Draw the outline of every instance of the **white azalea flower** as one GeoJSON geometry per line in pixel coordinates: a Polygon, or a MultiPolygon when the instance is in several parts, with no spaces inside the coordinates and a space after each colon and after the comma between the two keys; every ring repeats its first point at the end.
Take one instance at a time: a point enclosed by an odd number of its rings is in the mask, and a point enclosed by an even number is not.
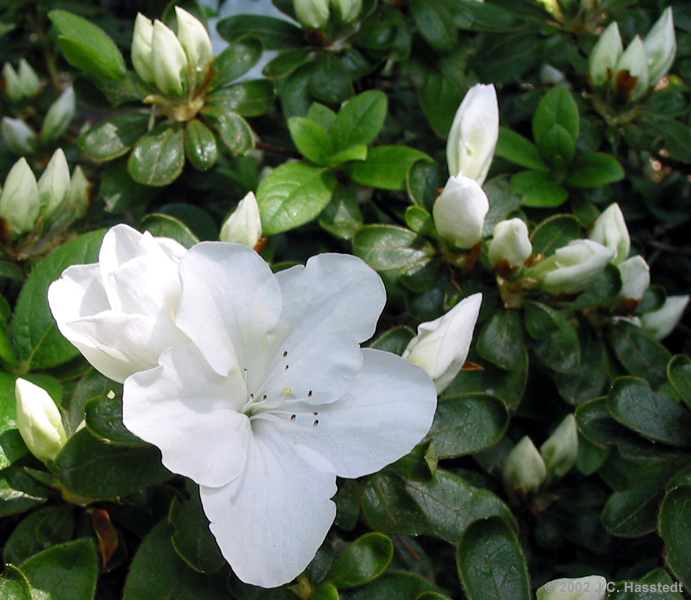
{"type": "Polygon", "coordinates": [[[463,175],[450,177],[442,192],[435,201],[433,208],[433,217],[436,229],[441,237],[462,249],[469,249],[476,245],[482,238],[485,218],[489,210],[489,201],[485,193],[477,182],[471,178],[463,175]]]}
{"type": "Polygon", "coordinates": [[[70,266],[66,269],[60,279],[52,283],[47,294],[50,307],[61,333],[74,344],[94,367],[109,378],[121,382],[134,372],[154,367],[161,352],[173,345],[185,342],[187,338],[175,325],[173,321],[180,293],[178,263],[187,250],[176,241],[165,238],[154,238],[148,232],[143,234],[125,225],[116,225],[105,235],[96,264],[70,266]]]}
{"type": "Polygon", "coordinates": [[[336,510],[331,498],[336,491],[335,476],[356,477],[375,472],[409,452],[429,430],[436,405],[436,392],[425,371],[392,354],[358,346],[372,335],[385,301],[384,286],[375,272],[354,256],[326,254],[275,275],[255,251],[243,245],[207,242],[194,246],[180,262],[182,292],[175,322],[194,343],[176,346],[163,353],[156,368],[132,375],[125,381],[123,414],[125,425],[138,436],[160,448],[165,466],[200,483],[203,507],[222,552],[241,581],[265,587],[280,586],[300,574],[314,556],[334,520],[336,510]]]}

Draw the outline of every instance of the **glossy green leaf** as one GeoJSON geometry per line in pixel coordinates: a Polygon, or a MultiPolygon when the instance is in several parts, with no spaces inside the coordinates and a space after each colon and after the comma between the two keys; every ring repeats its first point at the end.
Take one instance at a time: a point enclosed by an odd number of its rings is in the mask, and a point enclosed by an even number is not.
{"type": "Polygon", "coordinates": [[[142,230],[148,231],[156,237],[167,237],[176,240],[188,249],[200,241],[186,225],[176,218],[167,214],[155,213],[149,213],[142,220],[140,226],[142,230]]]}
{"type": "Polygon", "coordinates": [[[110,118],[88,129],[79,139],[79,146],[86,155],[95,160],[106,161],[114,159],[127,153],[141,137],[147,133],[149,118],[148,114],[138,113],[127,113],[110,118]]]}
{"type": "Polygon", "coordinates": [[[176,179],[181,173],[185,162],[184,139],[184,130],[181,124],[172,125],[168,124],[162,124],[152,130],[136,142],[128,161],[128,170],[134,180],[141,184],[158,187],[167,185],[176,179]]]}
{"type": "Polygon", "coordinates": [[[614,156],[608,154],[596,152],[592,152],[578,157],[570,167],[565,182],[569,185],[576,187],[594,187],[600,185],[605,185],[619,181],[624,178],[625,174],[621,165],[614,156]]]}
{"type": "Polygon", "coordinates": [[[51,547],[34,556],[22,564],[22,571],[34,589],[42,594],[40,597],[52,600],[90,600],[94,598],[98,576],[98,561],[96,549],[93,541],[89,539],[81,539],[51,547]]]}
{"type": "Polygon", "coordinates": [[[383,574],[391,562],[394,552],[393,544],[387,536],[380,533],[372,532],[362,536],[349,545],[341,555],[337,558],[327,576],[328,580],[340,589],[345,589],[364,585],[374,580],[383,574]]]}
{"type": "Polygon", "coordinates": [[[410,10],[415,24],[419,32],[426,41],[434,48],[441,51],[450,50],[456,45],[458,37],[456,26],[452,16],[443,4],[432,0],[412,0],[410,4],[410,10]]]}
{"type": "Polygon", "coordinates": [[[381,350],[394,353],[400,356],[413,338],[415,334],[409,327],[403,326],[399,326],[385,332],[374,340],[370,345],[370,347],[381,350]]]}
{"type": "Polygon", "coordinates": [[[93,498],[110,498],[126,495],[171,478],[172,474],[162,466],[159,450],[151,446],[141,447],[117,446],[105,443],[96,438],[86,430],[81,430],[72,436],[56,459],[58,469],[57,474],[63,486],[71,492],[78,495],[93,498]]]}
{"type": "Polygon", "coordinates": [[[353,251],[355,255],[363,259],[373,268],[381,271],[398,270],[431,257],[433,253],[433,249],[427,241],[413,232],[404,228],[391,225],[369,225],[361,228],[355,235],[353,239],[353,251]]]}
{"type": "Polygon", "coordinates": [[[49,494],[46,488],[24,472],[14,467],[9,467],[0,472],[0,517],[23,513],[45,502],[49,494]]]}
{"type": "Polygon", "coordinates": [[[504,434],[508,425],[509,417],[504,403],[491,395],[477,394],[468,394],[457,396],[448,396],[439,401],[433,424],[427,436],[433,441],[440,458],[448,458],[474,453],[498,442],[504,434]]]}
{"type": "Polygon", "coordinates": [[[233,42],[246,36],[254,36],[260,39],[264,47],[269,50],[280,50],[288,48],[296,48],[301,46],[303,41],[303,33],[301,29],[285,20],[272,17],[256,15],[237,15],[219,21],[217,25],[218,32],[222,38],[229,42],[233,42]]]}
{"type": "Polygon", "coordinates": [[[567,245],[571,241],[581,238],[583,233],[582,227],[574,217],[570,215],[555,215],[542,222],[533,232],[531,236],[531,241],[534,254],[541,254],[547,257],[554,253],[557,249],[567,245]]]}
{"type": "Polygon", "coordinates": [[[33,600],[32,595],[31,587],[25,575],[15,566],[9,564],[5,566],[4,572],[0,577],[0,597],[4,600],[33,600]]]}
{"type": "Polygon", "coordinates": [[[42,508],[26,516],[12,532],[6,542],[4,552],[5,561],[17,564],[21,564],[35,554],[52,546],[68,542],[73,539],[76,525],[75,507],[67,503],[57,506],[51,506],[42,508]]]}
{"type": "Polygon", "coordinates": [[[50,284],[61,276],[62,272],[70,265],[96,262],[102,239],[105,232],[101,230],[83,235],[65,244],[43,259],[33,271],[24,286],[17,302],[13,324],[13,333],[18,354],[24,364],[36,369],[52,367],[66,362],[79,354],[78,350],[60,334],[50,311],[47,300],[47,289],[50,284]]]}
{"type": "Polygon", "coordinates": [[[497,156],[504,158],[526,168],[541,171],[547,171],[549,170],[540,156],[537,148],[530,140],[511,130],[504,127],[500,127],[498,140],[495,152],[497,156]]]}
{"type": "Polygon", "coordinates": [[[206,114],[217,119],[225,112],[233,112],[243,117],[250,117],[264,115],[271,107],[274,100],[274,88],[270,81],[262,79],[241,82],[218,89],[207,96],[205,108],[201,110],[202,114],[206,114]]]}
{"type": "Polygon", "coordinates": [[[654,387],[658,386],[667,381],[667,365],[671,358],[669,351],[659,342],[638,327],[629,323],[621,322],[616,324],[607,331],[607,338],[618,360],[631,375],[643,377],[654,387]]]}
{"type": "Polygon", "coordinates": [[[523,336],[522,324],[518,311],[512,310],[498,310],[485,325],[478,336],[477,347],[479,353],[487,360],[505,370],[510,371],[517,370],[525,360],[526,351],[523,336]]]}
{"type": "Polygon", "coordinates": [[[213,167],[217,160],[218,156],[218,150],[215,136],[200,120],[194,119],[188,123],[185,129],[184,146],[186,156],[196,169],[205,171],[213,167]]]}
{"type": "Polygon", "coordinates": [[[205,119],[215,131],[221,140],[234,156],[246,154],[254,148],[255,142],[251,128],[245,119],[235,112],[230,112],[222,106],[209,104],[202,112],[205,119]]]}
{"type": "Polygon", "coordinates": [[[262,181],[256,193],[259,206],[264,234],[271,235],[292,229],[313,220],[329,204],[336,183],[332,174],[328,170],[303,163],[287,163],[278,167],[262,181]]]}
{"type": "Polygon", "coordinates": [[[333,143],[336,151],[341,151],[355,145],[368,145],[376,138],[384,123],[388,108],[388,103],[386,95],[380,91],[372,90],[355,96],[342,106],[333,123],[332,130],[333,143]]]}
{"type": "Polygon", "coordinates": [[[423,577],[405,571],[389,571],[375,581],[352,592],[348,596],[348,600],[397,600],[416,600],[419,595],[428,591],[440,591],[439,587],[423,577]]]}
{"type": "Polygon", "coordinates": [[[511,178],[511,192],[521,196],[521,203],[526,206],[533,207],[554,207],[562,204],[568,199],[568,193],[562,185],[552,178],[551,174],[540,171],[523,171],[518,173],[511,178]]]}
{"type": "Polygon", "coordinates": [[[122,420],[122,397],[114,395],[110,397],[104,395],[93,398],[86,403],[85,410],[85,419],[88,430],[97,437],[112,444],[126,446],[143,446],[147,445],[126,429],[122,420]]]}
{"type": "Polygon", "coordinates": [[[615,381],[608,396],[608,407],[613,417],[625,426],[654,441],[680,446],[691,446],[691,411],[663,392],[653,392],[646,380],[633,377],[622,377],[615,381]]]}
{"type": "Polygon", "coordinates": [[[571,164],[575,156],[576,148],[575,143],[566,128],[558,124],[554,124],[545,132],[539,146],[540,153],[544,161],[551,166],[553,171],[558,175],[562,175],[567,166],[571,164]]]}
{"type": "Polygon", "coordinates": [[[271,79],[278,79],[289,76],[293,72],[303,65],[311,62],[311,57],[308,49],[301,48],[285,50],[277,55],[277,56],[267,63],[262,72],[267,77],[271,79]]]}
{"type": "Polygon", "coordinates": [[[213,70],[213,75],[209,84],[209,89],[212,90],[218,87],[226,84],[236,79],[251,69],[259,60],[263,51],[262,43],[258,38],[254,38],[249,36],[246,36],[228,45],[214,60],[212,68],[213,70]]]}
{"type": "Polygon", "coordinates": [[[337,185],[334,189],[331,201],[324,209],[319,216],[319,225],[328,232],[342,239],[350,240],[362,226],[363,218],[359,203],[357,201],[355,193],[352,189],[337,185]]]}
{"type": "Polygon", "coordinates": [[[440,168],[438,164],[424,160],[420,160],[415,162],[408,171],[407,182],[407,191],[415,205],[425,208],[428,212],[432,211],[434,203],[446,183],[446,175],[443,169],[440,168]]]}
{"type": "Polygon", "coordinates": [[[339,57],[329,53],[326,53],[313,65],[308,82],[310,92],[313,97],[328,104],[336,104],[344,101],[352,97],[354,93],[354,89],[352,80],[342,61],[339,57]]]}
{"type": "Polygon", "coordinates": [[[674,388],[679,394],[686,405],[691,409],[691,359],[684,355],[674,356],[668,365],[668,377],[674,388]]]}
{"type": "Polygon", "coordinates": [[[496,517],[476,521],[468,526],[459,544],[457,555],[458,570],[465,593],[468,600],[530,600],[531,596],[526,560],[516,534],[506,522],[496,517]]]}
{"type": "Polygon", "coordinates": [[[431,160],[426,154],[415,149],[403,146],[383,146],[372,147],[369,151],[366,160],[352,164],[349,172],[352,179],[361,184],[389,190],[405,190],[408,172],[412,165],[419,160],[431,160]]]}
{"type": "Polygon", "coordinates": [[[302,155],[310,161],[319,165],[323,165],[327,164],[327,157],[331,155],[333,151],[330,137],[328,131],[320,124],[308,118],[302,117],[293,117],[288,120],[289,131],[294,143],[302,155]]]}
{"type": "Polygon", "coordinates": [[[564,129],[574,144],[577,140],[579,132],[579,114],[577,105],[568,89],[563,86],[555,86],[541,100],[533,119],[533,136],[538,147],[542,147],[554,126],[559,126],[564,129]]]}
{"type": "Polygon", "coordinates": [[[557,373],[569,373],[579,364],[581,359],[578,334],[572,323],[560,315],[557,331],[542,339],[535,342],[532,350],[542,363],[557,373]]]}
{"type": "Polygon", "coordinates": [[[49,17],[58,32],[58,42],[63,54],[69,63],[91,75],[108,79],[121,80],[125,78],[126,70],[123,56],[111,38],[101,29],[88,20],[63,10],[54,10],[49,13],[49,17]]]}
{"type": "Polygon", "coordinates": [[[679,581],[683,584],[685,589],[691,588],[691,547],[688,542],[691,531],[691,487],[685,486],[671,490],[665,497],[660,510],[659,523],[660,533],[666,545],[667,551],[666,562],[679,581]]]}

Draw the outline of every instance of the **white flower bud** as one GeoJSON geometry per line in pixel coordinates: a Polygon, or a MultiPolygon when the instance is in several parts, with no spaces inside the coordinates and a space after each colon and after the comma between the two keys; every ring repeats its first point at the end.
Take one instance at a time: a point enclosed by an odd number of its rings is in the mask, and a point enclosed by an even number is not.
{"type": "Polygon", "coordinates": [[[570,579],[568,578],[557,579],[549,582],[537,590],[536,594],[537,600],[605,600],[607,593],[607,582],[605,578],[601,576],[592,575],[587,577],[570,579]]]}
{"type": "Polygon", "coordinates": [[[58,209],[63,208],[70,189],[70,177],[69,168],[66,158],[62,149],[58,149],[54,153],[43,174],[38,181],[39,201],[41,212],[48,220],[58,209]]]}
{"type": "Polygon", "coordinates": [[[54,460],[67,441],[67,437],[58,407],[48,393],[42,388],[26,380],[19,378],[15,384],[17,423],[19,431],[27,447],[35,457],[44,462],[54,460]]]}
{"type": "Polygon", "coordinates": [[[643,329],[651,333],[656,339],[660,340],[664,338],[672,332],[680,321],[689,302],[689,295],[679,295],[677,296],[669,296],[662,307],[656,311],[644,314],[641,319],[641,324],[643,329]]]}
{"type": "Polygon", "coordinates": [[[627,71],[629,76],[637,79],[636,83],[629,96],[629,100],[634,101],[638,99],[648,90],[649,84],[648,61],[647,54],[640,36],[636,36],[629,45],[619,59],[615,68],[618,77],[621,72],[627,71]]]}
{"type": "Polygon", "coordinates": [[[530,438],[526,435],[512,450],[507,457],[503,469],[503,480],[505,488],[509,491],[520,491],[524,493],[536,493],[546,478],[547,472],[545,462],[530,438]]]}
{"type": "Polygon", "coordinates": [[[37,137],[33,130],[21,119],[15,119],[7,117],[3,117],[2,122],[0,126],[4,143],[8,150],[14,154],[22,156],[32,154],[37,149],[37,137]]]}
{"type": "Polygon", "coordinates": [[[23,58],[19,60],[18,74],[23,96],[28,99],[34,97],[39,91],[41,87],[41,83],[37,74],[27,61],[23,58]]]}
{"type": "Polygon", "coordinates": [[[589,72],[593,85],[597,86],[601,86],[608,82],[613,76],[618,62],[623,52],[623,43],[620,35],[618,26],[616,22],[612,22],[604,31],[593,49],[589,58],[589,72]]]}
{"type": "Polygon", "coordinates": [[[155,83],[152,69],[153,51],[152,47],[153,35],[153,25],[152,21],[139,12],[135,21],[133,37],[131,48],[131,58],[135,71],[144,82],[151,84],[155,83]]]}
{"type": "Polygon", "coordinates": [[[640,301],[650,284],[650,270],[646,261],[640,256],[635,256],[626,260],[618,265],[622,283],[622,287],[620,293],[620,297],[625,300],[628,299],[640,301]]]}
{"type": "Polygon", "coordinates": [[[4,88],[10,101],[14,103],[18,103],[23,100],[23,90],[17,73],[9,62],[4,63],[2,73],[4,81],[4,88]]]}
{"type": "Polygon", "coordinates": [[[68,87],[60,96],[49,108],[43,123],[41,131],[41,139],[45,145],[57,140],[66,132],[76,112],[75,95],[72,87],[68,87]]]}
{"type": "Polygon", "coordinates": [[[423,368],[433,380],[439,395],[455,378],[462,368],[467,356],[482,300],[482,294],[474,294],[460,302],[444,315],[430,322],[422,323],[418,328],[417,336],[412,339],[403,353],[402,357],[423,368]]]}
{"type": "Polygon", "coordinates": [[[544,460],[549,475],[557,478],[561,477],[571,470],[576,463],[578,452],[578,434],[576,422],[574,415],[570,414],[561,422],[546,441],[540,446],[540,452],[544,460]]]}
{"type": "Polygon", "coordinates": [[[188,61],[184,50],[175,33],[160,21],[156,20],[153,25],[152,48],[152,59],[151,66],[155,83],[159,90],[165,94],[174,95],[182,95],[184,88],[183,77],[188,67],[188,61]]]}
{"type": "Polygon", "coordinates": [[[25,158],[21,158],[11,169],[5,181],[0,198],[0,218],[4,219],[13,235],[17,236],[32,230],[39,215],[39,194],[36,179],[25,158]]]}
{"type": "Polygon", "coordinates": [[[258,204],[254,192],[249,192],[238,204],[237,208],[226,220],[222,226],[219,239],[224,242],[229,242],[240,243],[253,248],[262,237],[262,227],[258,204]]]}
{"type": "Polygon", "coordinates": [[[297,18],[305,26],[314,29],[322,29],[328,22],[330,14],[329,4],[329,0],[293,0],[293,4],[297,18]]]}
{"type": "Polygon", "coordinates": [[[355,20],[358,16],[362,8],[362,0],[331,0],[331,4],[341,19],[344,23],[349,23],[355,20]]]}
{"type": "Polygon", "coordinates": [[[554,86],[562,84],[568,87],[570,87],[565,75],[563,72],[549,64],[543,64],[540,69],[540,82],[545,85],[554,86]]]}
{"type": "Polygon", "coordinates": [[[440,196],[436,199],[433,209],[433,217],[436,228],[440,236],[462,249],[469,249],[476,245],[481,239],[483,234],[484,220],[489,210],[489,201],[485,193],[476,181],[463,175],[450,177],[440,196]]]}
{"type": "Polygon", "coordinates": [[[494,229],[492,242],[491,240],[488,251],[490,263],[495,267],[500,263],[504,261],[513,267],[521,267],[532,254],[532,245],[530,241],[527,226],[524,221],[518,218],[499,222],[494,229]]]}
{"type": "Polygon", "coordinates": [[[451,176],[463,175],[474,180],[480,185],[484,182],[492,162],[498,138],[499,124],[498,102],[494,86],[477,84],[468,91],[457,111],[450,130],[446,149],[449,172],[451,176]]]}
{"type": "Polygon", "coordinates": [[[535,277],[543,289],[552,294],[573,294],[586,288],[604,269],[614,256],[613,250],[591,240],[576,240],[563,247],[556,250],[553,254],[531,269],[531,276],[535,277]]]}
{"type": "Polygon", "coordinates": [[[672,11],[672,7],[668,7],[650,30],[644,41],[644,47],[647,55],[649,74],[649,85],[653,86],[668,72],[674,61],[677,48],[672,11]]]}
{"type": "Polygon", "coordinates": [[[615,251],[615,255],[611,262],[614,264],[619,264],[627,258],[630,251],[630,236],[622,211],[617,203],[611,205],[596,219],[588,236],[589,239],[599,243],[615,251]]]}
{"type": "Polygon", "coordinates": [[[78,165],[74,170],[70,182],[70,187],[67,199],[67,205],[70,212],[70,215],[73,220],[83,218],[87,213],[90,201],[90,192],[91,184],[86,178],[81,168],[78,165]]]}
{"type": "Polygon", "coordinates": [[[203,23],[188,12],[181,8],[176,6],[175,9],[178,25],[177,36],[185,52],[190,66],[193,70],[203,72],[213,58],[213,52],[211,39],[207,30],[203,23]]]}

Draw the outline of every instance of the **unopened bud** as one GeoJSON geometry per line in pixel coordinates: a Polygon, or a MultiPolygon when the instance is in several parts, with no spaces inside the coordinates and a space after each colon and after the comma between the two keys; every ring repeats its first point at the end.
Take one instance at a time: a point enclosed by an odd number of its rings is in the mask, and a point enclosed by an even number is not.
{"type": "Polygon", "coordinates": [[[35,457],[44,462],[54,460],[67,441],[67,437],[58,407],[48,393],[42,388],[26,380],[19,378],[15,384],[17,423],[19,431],[27,447],[35,457]]]}
{"type": "Polygon", "coordinates": [[[0,217],[8,224],[12,236],[17,236],[32,230],[39,215],[39,194],[36,179],[25,158],[21,158],[11,169],[6,179],[0,195],[0,217]]]}
{"type": "Polygon", "coordinates": [[[547,470],[543,458],[529,437],[525,436],[512,450],[507,457],[503,469],[503,481],[508,492],[536,493],[546,478],[547,470]]]}
{"type": "Polygon", "coordinates": [[[219,237],[220,241],[227,242],[241,243],[253,248],[262,237],[262,227],[258,204],[254,192],[249,192],[239,203],[234,212],[227,218],[222,227],[219,237]]]}
{"type": "Polygon", "coordinates": [[[152,45],[153,37],[153,25],[152,21],[139,12],[135,20],[133,38],[131,48],[131,58],[135,71],[144,82],[151,84],[155,83],[152,69],[153,53],[152,45]]]}
{"type": "Polygon", "coordinates": [[[330,14],[329,4],[329,0],[293,0],[293,4],[297,18],[305,26],[314,29],[322,29],[328,22],[330,14]]]}
{"type": "Polygon", "coordinates": [[[33,97],[37,94],[41,86],[39,77],[33,69],[25,59],[20,59],[19,64],[18,72],[14,70],[10,63],[5,63],[2,72],[5,83],[5,88],[10,101],[16,104],[33,97]]]}
{"type": "Polygon", "coordinates": [[[544,460],[549,475],[556,478],[561,477],[571,470],[576,463],[578,452],[578,434],[575,417],[572,413],[564,419],[540,448],[540,452],[544,460]]]}
{"type": "Polygon", "coordinates": [[[362,0],[331,0],[332,5],[341,20],[345,23],[350,23],[358,17],[362,8],[362,0]]]}
{"type": "Polygon", "coordinates": [[[204,72],[213,57],[213,52],[211,39],[207,30],[203,23],[182,8],[175,6],[178,27],[177,32],[177,36],[185,52],[190,67],[197,72],[204,72]]]}
{"type": "Polygon", "coordinates": [[[54,153],[38,183],[39,201],[41,212],[48,220],[58,209],[63,208],[70,189],[70,177],[69,168],[66,158],[62,149],[58,149],[54,153]]]}
{"type": "Polygon", "coordinates": [[[644,314],[641,319],[641,324],[643,329],[651,333],[656,339],[661,340],[671,333],[676,327],[680,321],[689,302],[689,295],[668,296],[663,306],[658,310],[644,314]]]}
{"type": "Polygon", "coordinates": [[[153,25],[152,46],[152,62],[151,67],[155,84],[162,93],[170,95],[182,95],[184,88],[184,76],[188,67],[188,60],[182,45],[173,31],[160,21],[156,20],[153,25]]]}
{"type": "Polygon", "coordinates": [[[41,139],[45,145],[53,142],[60,138],[67,130],[76,112],[75,97],[73,88],[69,86],[49,108],[43,123],[41,131],[41,139]]]}
{"type": "Polygon", "coordinates": [[[598,86],[605,85],[614,76],[616,67],[623,51],[623,43],[620,35],[618,26],[616,22],[612,22],[603,32],[591,53],[589,60],[589,72],[593,85],[598,86]]]}
{"type": "Polygon", "coordinates": [[[494,229],[492,242],[491,240],[488,251],[490,263],[496,267],[499,263],[506,262],[512,267],[521,267],[532,254],[532,245],[530,241],[527,226],[524,221],[518,218],[502,221],[497,224],[494,229]]]}
{"type": "Polygon", "coordinates": [[[611,262],[614,264],[619,264],[627,258],[630,251],[631,242],[629,232],[622,212],[618,204],[614,203],[607,208],[595,221],[588,236],[590,239],[615,251],[615,254],[611,262]]]}
{"type": "Polygon", "coordinates": [[[90,193],[91,183],[88,181],[81,168],[78,165],[74,170],[70,182],[70,188],[67,199],[67,206],[72,220],[82,219],[87,214],[90,200],[90,193]]]}
{"type": "Polygon", "coordinates": [[[615,83],[619,88],[623,74],[628,73],[628,78],[635,78],[635,83],[631,82],[624,82],[625,87],[628,91],[628,99],[632,101],[638,100],[648,90],[649,84],[648,59],[643,43],[640,37],[636,36],[629,45],[621,56],[615,68],[616,74],[616,79],[615,83]]]}
{"type": "Polygon", "coordinates": [[[21,156],[33,154],[36,150],[38,141],[35,133],[23,120],[4,117],[0,126],[4,143],[8,150],[14,154],[21,156]]]}
{"type": "Polygon", "coordinates": [[[650,30],[644,41],[644,46],[648,61],[649,79],[649,85],[654,86],[670,69],[674,61],[677,48],[673,18],[672,7],[668,7],[650,30]]]}
{"type": "Polygon", "coordinates": [[[459,248],[464,249],[469,249],[476,245],[482,237],[485,218],[489,210],[489,201],[485,193],[477,182],[471,178],[460,175],[450,177],[445,187],[433,206],[433,217],[436,229],[440,236],[459,248]]]}
{"type": "Polygon", "coordinates": [[[646,261],[640,256],[635,256],[626,260],[618,265],[620,273],[622,284],[620,296],[623,300],[635,300],[640,301],[650,284],[650,270],[646,261]]]}

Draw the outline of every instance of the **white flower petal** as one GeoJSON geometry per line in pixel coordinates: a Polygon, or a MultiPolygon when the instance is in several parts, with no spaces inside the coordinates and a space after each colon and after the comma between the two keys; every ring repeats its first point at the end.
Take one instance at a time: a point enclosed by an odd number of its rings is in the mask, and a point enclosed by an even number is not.
{"type": "Polygon", "coordinates": [[[191,249],[180,263],[180,276],[183,289],[175,322],[197,345],[209,363],[218,374],[226,375],[236,363],[248,370],[248,378],[266,375],[260,364],[274,357],[276,340],[268,334],[278,325],[281,308],[281,294],[276,280],[269,267],[257,253],[244,245],[215,242],[202,242],[191,249]]]}
{"type": "Polygon", "coordinates": [[[355,378],[345,395],[337,401],[330,404],[303,408],[314,411],[281,425],[281,434],[310,449],[327,460],[339,476],[353,478],[375,472],[405,455],[425,436],[431,426],[436,406],[436,390],[428,375],[419,367],[393,354],[372,349],[364,349],[362,370],[355,378]]]}
{"type": "Polygon", "coordinates": [[[172,471],[189,477],[198,483],[211,486],[224,485],[238,476],[244,467],[251,429],[248,417],[238,411],[244,404],[246,393],[241,372],[235,369],[231,376],[223,377],[214,372],[194,345],[185,344],[169,349],[160,358],[159,367],[132,375],[125,382],[123,412],[123,419],[127,428],[141,438],[161,449],[164,465],[172,471]]]}
{"type": "Polygon", "coordinates": [[[201,487],[201,498],[204,510],[211,523],[210,527],[224,556],[231,565],[236,575],[244,582],[265,587],[275,587],[291,581],[304,570],[325,538],[336,514],[335,505],[330,499],[336,491],[334,474],[315,470],[279,437],[272,434],[270,422],[257,422],[248,449],[244,473],[223,488],[201,487]]]}

